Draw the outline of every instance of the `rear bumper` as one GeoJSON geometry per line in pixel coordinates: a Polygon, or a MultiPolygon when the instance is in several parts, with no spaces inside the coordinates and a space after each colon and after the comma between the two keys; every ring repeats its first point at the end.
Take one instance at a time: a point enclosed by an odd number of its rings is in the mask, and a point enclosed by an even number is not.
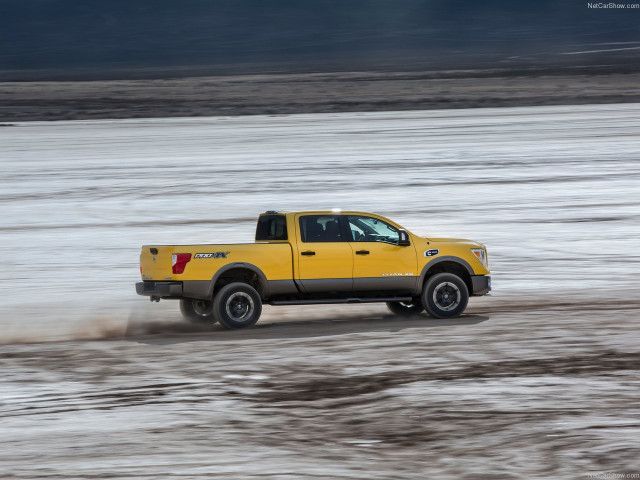
{"type": "Polygon", "coordinates": [[[164,281],[160,282],[152,281],[136,282],[136,292],[138,295],[161,298],[181,298],[183,295],[183,282],[170,282],[164,281]]]}
{"type": "Polygon", "coordinates": [[[471,276],[472,284],[472,290],[471,294],[475,296],[480,296],[485,295],[491,291],[491,277],[488,275],[477,275],[471,276]]]}

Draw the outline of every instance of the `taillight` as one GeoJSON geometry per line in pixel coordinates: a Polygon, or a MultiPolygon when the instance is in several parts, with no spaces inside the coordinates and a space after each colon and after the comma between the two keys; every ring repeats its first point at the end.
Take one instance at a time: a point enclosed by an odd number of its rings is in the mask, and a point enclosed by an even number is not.
{"type": "Polygon", "coordinates": [[[175,274],[181,274],[183,273],[187,263],[191,260],[191,253],[180,253],[178,254],[172,254],[172,272],[175,274]]]}

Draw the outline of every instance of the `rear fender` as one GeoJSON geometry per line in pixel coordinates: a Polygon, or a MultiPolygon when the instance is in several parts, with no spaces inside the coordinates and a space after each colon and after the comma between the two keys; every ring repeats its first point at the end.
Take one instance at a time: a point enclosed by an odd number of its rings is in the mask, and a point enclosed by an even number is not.
{"type": "Polygon", "coordinates": [[[269,284],[265,275],[257,266],[244,262],[233,262],[235,263],[228,264],[222,267],[216,272],[209,285],[208,292],[208,298],[212,298],[215,288],[215,286],[219,279],[227,272],[234,269],[241,269],[250,271],[257,275],[259,284],[258,290],[263,298],[268,296],[269,284]]]}
{"type": "Polygon", "coordinates": [[[269,293],[269,284],[263,272],[255,265],[243,262],[236,262],[225,265],[218,270],[210,281],[204,280],[185,280],[183,283],[183,296],[185,297],[205,300],[209,300],[213,298],[215,287],[218,281],[225,273],[235,269],[241,269],[251,272],[257,276],[258,280],[258,290],[263,298],[269,293]]]}

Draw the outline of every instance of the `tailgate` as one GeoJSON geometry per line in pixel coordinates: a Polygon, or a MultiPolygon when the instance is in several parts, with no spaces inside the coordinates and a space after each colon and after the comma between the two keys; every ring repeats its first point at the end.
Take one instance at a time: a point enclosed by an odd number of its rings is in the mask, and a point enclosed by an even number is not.
{"type": "Polygon", "coordinates": [[[153,280],[160,281],[173,279],[172,266],[172,256],[175,246],[152,246],[148,245],[142,247],[140,257],[140,269],[143,280],[153,280]]]}

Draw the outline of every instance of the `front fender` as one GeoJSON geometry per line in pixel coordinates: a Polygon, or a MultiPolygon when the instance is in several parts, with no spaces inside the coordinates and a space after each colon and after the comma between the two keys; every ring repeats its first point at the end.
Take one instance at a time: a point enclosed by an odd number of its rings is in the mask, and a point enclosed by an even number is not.
{"type": "Polygon", "coordinates": [[[417,289],[416,294],[421,294],[427,272],[433,267],[438,264],[444,262],[450,262],[455,263],[464,269],[471,276],[475,275],[473,269],[469,263],[463,259],[459,257],[451,256],[444,256],[440,257],[436,257],[429,261],[422,269],[417,285],[417,289]]]}

